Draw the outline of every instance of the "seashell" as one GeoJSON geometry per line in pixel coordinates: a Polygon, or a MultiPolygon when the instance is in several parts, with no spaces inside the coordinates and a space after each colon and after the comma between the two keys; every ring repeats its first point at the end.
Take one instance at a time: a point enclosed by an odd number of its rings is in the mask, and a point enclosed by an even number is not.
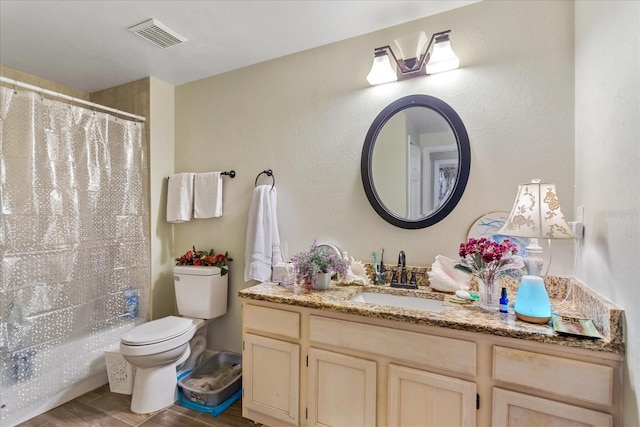
{"type": "Polygon", "coordinates": [[[438,254],[429,274],[429,281],[432,288],[439,291],[448,292],[454,292],[458,290],[468,290],[469,288],[470,275],[467,274],[459,270],[455,269],[456,261],[438,254]]]}
{"type": "Polygon", "coordinates": [[[364,265],[361,261],[356,261],[352,256],[351,259],[351,263],[350,268],[352,273],[357,276],[366,276],[366,271],[364,265]]]}
{"type": "Polygon", "coordinates": [[[344,281],[347,283],[356,283],[366,285],[370,284],[364,265],[361,261],[357,261],[351,256],[351,262],[347,274],[347,276],[344,281]]]}

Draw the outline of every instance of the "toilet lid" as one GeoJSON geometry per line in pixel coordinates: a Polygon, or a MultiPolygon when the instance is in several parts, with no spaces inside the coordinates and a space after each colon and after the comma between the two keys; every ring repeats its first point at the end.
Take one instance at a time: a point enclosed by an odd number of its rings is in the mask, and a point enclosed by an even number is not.
{"type": "Polygon", "coordinates": [[[170,316],[151,321],[138,326],[132,329],[123,335],[121,341],[126,344],[131,345],[146,345],[167,340],[185,333],[193,324],[192,320],[173,316],[170,316]]]}

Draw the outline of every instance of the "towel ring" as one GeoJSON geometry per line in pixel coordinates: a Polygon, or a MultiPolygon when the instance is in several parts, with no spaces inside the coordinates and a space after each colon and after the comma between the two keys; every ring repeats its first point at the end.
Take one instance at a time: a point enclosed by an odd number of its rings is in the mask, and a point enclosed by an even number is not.
{"type": "Polygon", "coordinates": [[[258,174],[255,181],[254,186],[255,188],[257,185],[257,183],[259,178],[262,174],[266,174],[267,176],[271,177],[273,181],[271,189],[273,189],[275,185],[275,177],[271,169],[267,169],[258,174]]]}

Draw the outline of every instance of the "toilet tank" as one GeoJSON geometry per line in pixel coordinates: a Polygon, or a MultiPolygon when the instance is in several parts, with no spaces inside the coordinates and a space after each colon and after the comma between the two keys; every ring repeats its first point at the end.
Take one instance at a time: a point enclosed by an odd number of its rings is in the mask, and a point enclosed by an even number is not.
{"type": "Polygon", "coordinates": [[[216,267],[186,266],[175,266],[173,271],[174,273],[174,283],[178,313],[183,316],[202,319],[212,319],[224,315],[227,310],[228,274],[222,277],[220,268],[216,267]]]}

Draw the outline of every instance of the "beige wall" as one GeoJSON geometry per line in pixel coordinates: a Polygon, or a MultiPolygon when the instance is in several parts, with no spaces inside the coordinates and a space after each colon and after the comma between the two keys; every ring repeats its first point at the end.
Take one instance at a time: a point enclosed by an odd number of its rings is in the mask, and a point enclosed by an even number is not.
{"type": "Polygon", "coordinates": [[[624,375],[624,426],[640,425],[640,279],[640,192],[638,188],[640,175],[640,3],[628,1],[576,1],[575,73],[576,147],[576,205],[584,207],[585,238],[579,249],[577,276],[599,293],[625,309],[626,327],[626,371],[624,375]]]}
{"type": "MultiPolygon", "coordinates": [[[[573,2],[480,2],[442,14],[176,87],[176,172],[191,171],[197,172],[236,169],[238,177],[224,180],[224,217],[174,225],[176,256],[193,246],[229,251],[235,259],[230,274],[229,313],[211,324],[209,348],[241,351],[241,304],[236,292],[253,284],[243,282],[244,254],[248,210],[256,175],[267,167],[274,170],[278,192],[278,210],[281,241],[287,241],[291,254],[307,248],[315,239],[334,244],[359,259],[369,260],[372,252],[385,248],[386,261],[395,263],[399,250],[405,250],[410,265],[430,265],[437,253],[455,257],[459,243],[465,239],[470,225],[485,212],[510,209],[519,183],[538,177],[556,183],[565,214],[572,218],[574,174],[573,2]],[[471,142],[472,162],[469,183],[460,204],[446,220],[423,230],[401,230],[381,220],[367,201],[360,178],[360,157],[365,135],[375,116],[396,98],[411,94],[428,94],[442,99],[455,109],[466,125],[471,142]],[[461,60],[460,70],[371,88],[366,81],[375,47],[391,43],[395,38],[422,30],[433,32],[451,28],[452,44],[461,60]]],[[[551,273],[572,273],[571,264],[562,261],[563,245],[556,245],[551,273]]]]}
{"type": "Polygon", "coordinates": [[[175,298],[172,270],[174,263],[173,228],[166,220],[166,207],[167,177],[174,171],[174,151],[175,147],[174,130],[175,103],[173,86],[152,77],[150,81],[150,96],[151,104],[150,113],[151,131],[150,161],[151,165],[150,174],[150,212],[152,269],[151,273],[153,308],[153,319],[175,314],[175,298]]]}

